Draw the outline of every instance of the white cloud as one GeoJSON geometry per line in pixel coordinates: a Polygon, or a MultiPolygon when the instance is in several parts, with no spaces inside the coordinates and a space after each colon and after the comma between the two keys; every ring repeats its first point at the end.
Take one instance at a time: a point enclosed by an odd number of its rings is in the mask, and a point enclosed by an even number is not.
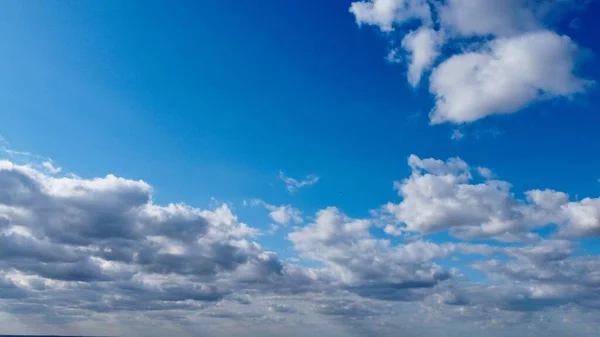
{"type": "Polygon", "coordinates": [[[408,69],[408,81],[414,88],[419,84],[423,72],[431,67],[436,58],[439,56],[442,39],[440,33],[432,29],[426,28],[421,28],[406,34],[401,43],[402,47],[410,54],[410,63],[408,69]]]}
{"type": "Polygon", "coordinates": [[[414,19],[419,19],[425,22],[430,22],[431,16],[429,5],[426,0],[372,0],[368,1],[355,2],[351,4],[350,11],[355,17],[358,24],[365,24],[378,26],[383,32],[389,32],[393,30],[395,24],[404,23],[409,20],[414,19]]]}
{"type": "Polygon", "coordinates": [[[46,169],[48,173],[52,174],[56,174],[61,172],[62,170],[62,168],[54,165],[51,160],[47,160],[43,162],[42,161],[42,166],[46,169]]]}
{"type": "Polygon", "coordinates": [[[497,39],[490,42],[479,51],[455,55],[446,60],[433,71],[430,81],[430,91],[436,96],[436,105],[430,116],[432,123],[452,122],[457,123],[471,122],[495,114],[505,114],[515,112],[538,100],[563,96],[568,96],[585,91],[590,82],[579,78],[574,74],[576,62],[577,46],[566,36],[561,36],[549,31],[537,31],[514,37],[497,39]]]}
{"type": "Polygon", "coordinates": [[[47,173],[54,174],[60,173],[62,171],[62,167],[56,166],[52,159],[31,152],[25,151],[16,150],[8,147],[10,143],[0,136],[0,144],[4,144],[0,148],[0,152],[2,152],[14,161],[25,162],[29,164],[34,166],[43,168],[47,173]]]}
{"type": "Polygon", "coordinates": [[[490,178],[491,180],[494,176],[493,172],[489,169],[485,167],[477,167],[477,171],[481,177],[482,177],[489,180],[490,178]]]}
{"type": "Polygon", "coordinates": [[[555,224],[559,226],[559,235],[570,237],[595,236],[600,235],[600,198],[588,198],[578,201],[569,201],[569,196],[565,193],[549,190],[531,190],[525,192],[526,200],[519,200],[510,190],[512,186],[507,182],[493,179],[493,174],[489,169],[477,168],[478,173],[486,180],[479,183],[474,183],[469,165],[457,157],[444,161],[433,159],[421,159],[411,154],[408,161],[413,173],[409,178],[395,184],[403,201],[399,203],[388,203],[384,208],[394,215],[401,225],[396,227],[389,224],[385,229],[386,233],[398,235],[408,231],[425,234],[447,230],[452,234],[461,238],[494,238],[498,240],[517,241],[539,240],[539,236],[530,230],[555,224]]]}
{"type": "Polygon", "coordinates": [[[451,139],[454,140],[460,140],[464,138],[465,137],[464,133],[460,130],[458,129],[454,129],[451,135],[451,139]]]}
{"type": "MultiPolygon", "coordinates": [[[[435,106],[430,115],[431,123],[469,123],[492,115],[513,113],[541,100],[558,97],[571,97],[586,90],[593,82],[580,78],[576,73],[576,65],[581,52],[576,43],[566,36],[553,33],[550,28],[554,20],[570,10],[581,9],[583,1],[481,0],[477,1],[465,0],[432,1],[420,0],[367,0],[352,3],[350,10],[354,15],[358,24],[374,25],[385,33],[401,27],[398,34],[388,34],[392,45],[397,45],[396,37],[408,55],[408,81],[413,87],[417,86],[424,72],[435,66],[430,78],[430,91],[436,98],[435,106]],[[415,31],[401,30],[410,24],[421,24],[415,31]],[[435,61],[442,57],[442,63],[436,66],[435,61]],[[432,16],[437,18],[434,26],[432,16]]],[[[394,61],[403,59],[395,47],[392,51],[394,61]]]]}
{"type": "Polygon", "coordinates": [[[292,194],[298,190],[302,188],[311,186],[317,183],[321,179],[317,176],[312,174],[307,176],[303,179],[299,180],[286,176],[281,170],[279,173],[279,179],[283,181],[289,193],[292,194]]]}
{"type": "Polygon", "coordinates": [[[283,225],[287,225],[291,222],[297,223],[301,223],[302,221],[301,215],[300,211],[288,205],[283,205],[285,206],[280,206],[271,211],[269,215],[273,220],[279,224],[283,225]]]}
{"type": "Polygon", "coordinates": [[[398,48],[392,48],[388,53],[386,57],[387,62],[394,64],[396,63],[400,63],[403,61],[402,57],[398,48]]]}
{"type": "MultiPolygon", "coordinates": [[[[212,210],[202,210],[182,204],[158,205],[152,202],[152,187],[145,182],[129,180],[109,175],[103,178],[87,179],[64,177],[60,178],[45,174],[29,166],[17,165],[7,161],[0,161],[0,276],[6,276],[11,282],[10,287],[27,298],[33,307],[53,304],[46,300],[47,296],[60,302],[62,298],[69,298],[71,310],[99,311],[139,310],[143,307],[168,310],[174,308],[195,308],[198,303],[218,301],[236,289],[250,290],[266,287],[273,291],[289,287],[298,290],[295,279],[305,283],[311,279],[307,272],[285,264],[251,238],[259,232],[239,221],[226,204],[212,210]],[[27,282],[14,285],[14,274],[27,282]]],[[[2,289],[0,299],[8,294],[2,289]]]]}

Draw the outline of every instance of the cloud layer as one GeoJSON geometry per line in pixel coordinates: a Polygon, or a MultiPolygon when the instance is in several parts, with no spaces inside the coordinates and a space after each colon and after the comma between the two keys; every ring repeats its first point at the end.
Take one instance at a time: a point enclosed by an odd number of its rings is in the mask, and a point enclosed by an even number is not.
{"type": "MultiPolygon", "coordinates": [[[[159,206],[152,201],[152,187],[144,182],[111,176],[90,179],[46,173],[41,168],[0,161],[0,318],[8,332],[70,332],[84,329],[87,333],[159,335],[171,330],[188,336],[201,326],[212,336],[225,326],[232,335],[252,333],[264,335],[296,326],[329,336],[365,335],[390,336],[402,325],[419,335],[436,335],[448,319],[454,322],[446,331],[459,334],[464,325],[492,333],[507,332],[513,327],[544,329],[556,332],[565,324],[574,324],[567,331],[583,331],[594,326],[600,304],[599,256],[580,254],[576,238],[596,238],[600,232],[600,198],[586,198],[573,202],[566,193],[549,190],[527,190],[521,199],[510,192],[510,183],[496,179],[490,169],[471,167],[461,159],[423,159],[413,155],[407,160],[412,174],[395,185],[402,200],[382,206],[369,218],[352,218],[336,207],[324,208],[287,234],[292,250],[298,253],[298,259],[284,260],[255,241],[260,231],[241,222],[226,204],[207,211],[176,203],[159,206]],[[443,231],[463,241],[431,242],[426,236],[443,231]],[[466,276],[476,270],[487,277],[478,283],[466,276]],[[558,227],[552,234],[540,235],[538,229],[558,227]],[[571,320],[567,323],[556,320],[560,315],[571,320]],[[29,331],[23,326],[34,326],[43,330],[29,331]],[[475,239],[487,239],[486,243],[471,242],[475,239]],[[463,258],[465,263],[452,265],[463,258]]],[[[260,201],[252,201],[269,209],[271,219],[279,224],[302,223],[300,211],[290,206],[273,206],[260,201]]]]}
{"type": "MultiPolygon", "coordinates": [[[[504,1],[484,0],[480,1],[458,0],[439,1],[431,0],[370,0],[355,2],[349,7],[359,25],[374,25],[386,34],[396,29],[403,35],[400,46],[408,55],[408,81],[414,87],[418,86],[424,73],[434,67],[429,78],[429,91],[435,98],[435,105],[430,114],[431,123],[468,123],[493,115],[514,113],[538,101],[561,97],[568,98],[585,92],[594,82],[583,78],[577,74],[577,66],[581,52],[577,44],[568,37],[552,30],[552,25],[561,14],[580,7],[584,2],[513,0],[504,1]]],[[[393,48],[392,53],[397,56],[400,52],[393,48]]]]}

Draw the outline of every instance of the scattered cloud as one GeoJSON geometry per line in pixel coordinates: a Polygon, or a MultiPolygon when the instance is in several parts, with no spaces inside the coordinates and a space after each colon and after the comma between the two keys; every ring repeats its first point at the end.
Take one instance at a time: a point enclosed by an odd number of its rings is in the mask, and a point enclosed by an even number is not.
{"type": "Polygon", "coordinates": [[[426,242],[417,242],[397,247],[392,246],[388,240],[375,238],[368,232],[373,223],[367,219],[351,219],[333,206],[317,212],[315,222],[289,234],[290,239],[303,258],[318,261],[335,271],[340,282],[349,290],[362,296],[381,299],[409,301],[421,299],[431,287],[451,277],[451,273],[431,261],[437,257],[442,257],[448,254],[449,248],[426,242]]]}
{"type": "Polygon", "coordinates": [[[465,53],[453,56],[441,63],[433,72],[430,79],[430,92],[436,96],[436,106],[429,116],[433,124],[447,122],[458,123],[471,122],[495,114],[505,114],[515,112],[538,100],[561,96],[567,97],[584,91],[590,82],[576,77],[573,73],[575,68],[575,56],[578,48],[569,38],[549,31],[538,31],[508,38],[499,38],[491,41],[479,51],[465,53]]]}
{"type": "MultiPolygon", "coordinates": [[[[578,254],[575,238],[597,236],[600,232],[598,198],[570,202],[567,194],[549,190],[526,191],[524,200],[514,197],[507,182],[495,180],[490,170],[479,167],[474,169],[458,158],[444,160],[409,157],[412,174],[396,184],[403,201],[385,206],[395,224],[385,233],[431,233],[445,230],[464,239],[485,237],[491,240],[487,245],[464,242],[430,242],[422,236],[405,241],[372,233],[381,224],[378,218],[352,218],[336,207],[321,208],[308,224],[294,227],[287,237],[298,257],[282,259],[253,240],[259,231],[239,220],[225,203],[208,210],[177,203],[159,205],[152,201],[153,188],[146,182],[112,176],[86,179],[75,176],[56,177],[41,167],[0,160],[0,322],[26,322],[53,332],[56,327],[76,332],[77,324],[87,324],[85,331],[117,334],[116,327],[157,335],[172,330],[187,336],[204,325],[209,336],[218,335],[219,328],[242,325],[245,329],[227,331],[238,337],[251,330],[267,335],[270,327],[303,326],[302,331],[327,331],[330,336],[347,335],[346,331],[335,332],[336,322],[358,332],[391,337],[401,325],[423,336],[434,336],[447,320],[454,321],[449,330],[459,334],[461,327],[491,331],[531,326],[552,329],[548,322],[530,320],[555,315],[588,325],[598,320],[588,310],[600,308],[597,277],[592,271],[600,264],[598,257],[578,254]],[[483,273],[495,282],[472,283],[458,270],[443,264],[444,259],[456,261],[467,254],[469,267],[483,273]],[[553,223],[559,226],[556,238],[540,238],[529,231],[553,223]],[[493,244],[508,238],[525,242],[511,245],[493,244]],[[148,331],[146,324],[154,324],[155,331],[148,331]]],[[[272,213],[273,231],[284,224],[302,224],[300,212],[290,206],[273,206],[255,198],[245,204],[264,207],[272,213]]]]}
{"type": "MultiPolygon", "coordinates": [[[[458,0],[439,1],[417,0],[366,0],[352,3],[349,11],[354,14],[357,24],[377,26],[384,34],[398,29],[401,39],[401,45],[408,55],[408,82],[413,86],[417,86],[424,72],[432,69],[429,81],[429,91],[435,98],[435,105],[430,114],[430,122],[434,124],[450,122],[457,124],[473,122],[492,115],[514,113],[539,101],[559,97],[570,97],[585,92],[595,82],[577,76],[577,65],[581,51],[577,44],[566,35],[560,35],[548,28],[562,13],[578,9],[583,5],[582,1],[546,1],[512,0],[504,1],[484,0],[480,1],[458,0]],[[417,24],[417,30],[407,30],[417,24]],[[435,64],[435,59],[441,59],[440,64],[435,64]]],[[[398,48],[394,50],[394,60],[400,59],[398,48]]],[[[397,35],[388,33],[393,42],[397,35]]]]}
{"type": "Polygon", "coordinates": [[[409,177],[394,184],[403,200],[399,203],[388,203],[384,208],[396,217],[400,224],[397,229],[389,228],[388,233],[411,231],[423,234],[428,234],[447,230],[454,236],[465,239],[488,238],[504,241],[523,241],[540,240],[539,236],[531,231],[555,224],[559,227],[557,235],[565,237],[593,237],[600,234],[600,198],[586,198],[571,202],[567,193],[547,189],[525,191],[523,199],[518,199],[511,191],[511,184],[505,181],[493,179],[493,173],[487,168],[476,168],[479,175],[484,178],[484,182],[474,182],[471,166],[459,158],[452,158],[445,161],[430,158],[424,160],[412,154],[407,161],[413,173],[409,177]]]}
{"type": "Polygon", "coordinates": [[[281,170],[279,173],[279,179],[283,181],[289,193],[293,194],[300,189],[314,185],[319,181],[320,177],[312,174],[307,176],[303,179],[299,180],[286,176],[281,170]]]}
{"type": "Polygon", "coordinates": [[[402,56],[398,48],[391,48],[386,57],[386,61],[393,64],[397,63],[401,63],[403,60],[402,56]]]}
{"type": "Polygon", "coordinates": [[[298,224],[303,222],[302,216],[302,212],[295,208],[290,205],[283,205],[277,206],[269,204],[262,200],[258,199],[251,199],[253,200],[243,202],[245,205],[256,206],[261,206],[270,211],[269,216],[275,222],[280,225],[286,226],[291,223],[298,224]]]}

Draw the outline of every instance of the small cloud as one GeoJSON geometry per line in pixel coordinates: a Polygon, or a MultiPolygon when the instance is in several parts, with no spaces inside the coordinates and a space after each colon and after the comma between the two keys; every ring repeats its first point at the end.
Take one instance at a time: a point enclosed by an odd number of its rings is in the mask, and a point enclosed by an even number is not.
{"type": "Polygon", "coordinates": [[[460,140],[464,138],[465,137],[464,133],[460,130],[458,129],[454,129],[456,130],[453,130],[451,137],[452,140],[460,140]]]}
{"type": "Polygon", "coordinates": [[[43,162],[42,165],[46,170],[48,173],[52,174],[56,174],[61,172],[62,170],[62,168],[54,165],[51,160],[47,160],[43,162]]]}
{"type": "Polygon", "coordinates": [[[7,154],[16,156],[35,157],[39,157],[30,152],[23,151],[19,151],[7,148],[8,147],[3,147],[1,151],[7,154]]]}
{"type": "Polygon", "coordinates": [[[394,64],[400,63],[403,61],[402,57],[398,48],[392,48],[388,53],[386,57],[386,61],[389,63],[394,64]]]}
{"type": "Polygon", "coordinates": [[[279,171],[279,178],[284,182],[289,193],[292,194],[298,190],[305,187],[311,186],[315,184],[319,181],[320,177],[312,174],[311,175],[307,175],[304,179],[300,180],[295,179],[287,176],[281,171],[279,171]]]}
{"type": "Polygon", "coordinates": [[[44,169],[44,171],[50,174],[56,174],[61,172],[62,168],[55,165],[52,159],[32,152],[16,150],[9,147],[9,142],[5,138],[0,135],[0,153],[4,153],[13,160],[16,160],[22,163],[26,163],[35,167],[44,169]]]}
{"type": "Polygon", "coordinates": [[[267,203],[260,199],[253,199],[251,200],[244,200],[243,205],[252,207],[257,206],[261,206],[270,211],[269,217],[279,225],[286,226],[291,223],[299,224],[303,222],[302,216],[302,212],[295,208],[290,205],[283,205],[277,206],[267,203]]]}
{"type": "Polygon", "coordinates": [[[280,226],[275,224],[270,224],[269,229],[266,233],[268,235],[274,235],[276,233],[280,226]]]}
{"type": "Polygon", "coordinates": [[[573,30],[577,30],[581,28],[581,19],[579,18],[574,18],[576,19],[571,20],[569,24],[569,28],[573,30]]]}
{"type": "Polygon", "coordinates": [[[490,179],[494,176],[493,172],[489,169],[485,167],[478,167],[477,170],[479,174],[480,175],[484,178],[486,179],[490,179]]]}

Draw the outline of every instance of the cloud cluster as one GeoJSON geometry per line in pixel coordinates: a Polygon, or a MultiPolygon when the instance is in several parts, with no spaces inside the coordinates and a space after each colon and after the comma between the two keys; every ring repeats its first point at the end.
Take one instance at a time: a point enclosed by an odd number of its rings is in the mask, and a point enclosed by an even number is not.
{"type": "Polygon", "coordinates": [[[490,169],[472,168],[461,159],[422,159],[412,155],[408,161],[412,174],[396,185],[403,199],[397,204],[389,203],[372,218],[352,218],[334,206],[322,209],[304,220],[293,206],[273,206],[257,199],[249,203],[268,208],[272,220],[281,224],[295,224],[287,238],[300,258],[293,264],[262,247],[254,238],[259,231],[241,222],[226,204],[207,211],[182,204],[157,205],[152,201],[152,187],[144,182],[111,176],[89,179],[48,173],[37,167],[0,161],[0,322],[12,332],[63,333],[60,327],[100,334],[160,335],[171,330],[190,336],[201,327],[215,337],[224,326],[234,335],[258,334],[267,335],[292,327],[324,335],[392,335],[402,326],[419,335],[437,335],[446,320],[454,320],[450,333],[461,333],[461,326],[486,330],[494,323],[494,331],[517,327],[547,325],[546,318],[567,311],[570,320],[593,326],[600,304],[600,258],[579,254],[575,237],[597,237],[599,225],[598,199],[571,201],[565,193],[547,190],[529,190],[521,200],[511,194],[509,184],[495,179],[490,169]],[[443,231],[464,239],[485,238],[492,240],[485,244],[466,242],[433,242],[413,236],[443,231]],[[479,271],[494,282],[473,283],[466,278],[464,267],[479,271]],[[557,224],[556,238],[542,237],[530,231],[551,224],[557,224]],[[33,331],[14,326],[17,321],[43,330],[33,331]],[[450,266],[447,261],[466,258],[461,268],[450,266]],[[526,241],[511,245],[497,244],[498,240],[526,241]]]}
{"type": "Polygon", "coordinates": [[[483,168],[472,169],[467,163],[458,158],[451,158],[446,161],[430,158],[424,160],[412,154],[407,160],[412,172],[410,177],[394,184],[403,200],[398,203],[388,203],[384,209],[394,215],[399,224],[389,224],[384,228],[388,234],[401,234],[407,232],[428,234],[447,230],[456,237],[465,239],[488,238],[505,241],[526,241],[541,239],[533,230],[554,225],[559,226],[556,235],[564,237],[594,237],[600,235],[600,198],[587,198],[577,201],[570,201],[567,193],[547,189],[526,191],[522,199],[517,198],[511,191],[511,184],[505,181],[495,179],[489,169],[483,168]]]}
{"type": "Polygon", "coordinates": [[[213,210],[201,210],[181,204],[157,205],[152,202],[150,186],[144,182],[124,179],[109,175],[103,178],[88,179],[49,176],[29,166],[17,165],[7,161],[0,161],[0,274],[4,290],[0,292],[2,298],[20,296],[40,306],[44,297],[63,298],[69,307],[95,311],[138,310],[142,307],[148,310],[178,307],[195,306],[185,301],[216,302],[239,289],[248,290],[265,288],[276,289],[292,288],[296,291],[313,277],[309,272],[285,265],[276,256],[251,239],[258,231],[238,221],[226,204],[213,210]]]}
{"type": "MultiPolygon", "coordinates": [[[[408,54],[408,81],[414,87],[418,86],[424,73],[434,67],[429,79],[429,90],[435,98],[435,105],[430,114],[430,121],[434,124],[448,122],[460,124],[476,121],[490,115],[514,113],[538,101],[556,97],[568,97],[585,92],[594,82],[578,77],[577,66],[582,51],[568,36],[557,33],[549,28],[561,13],[582,6],[581,1],[483,0],[479,1],[461,0],[366,0],[353,3],[350,8],[358,24],[374,25],[386,33],[399,28],[403,37],[399,46],[408,54]],[[442,61],[436,65],[436,60],[443,56],[442,61]]],[[[392,54],[397,55],[399,49],[393,49],[392,54]]]]}

